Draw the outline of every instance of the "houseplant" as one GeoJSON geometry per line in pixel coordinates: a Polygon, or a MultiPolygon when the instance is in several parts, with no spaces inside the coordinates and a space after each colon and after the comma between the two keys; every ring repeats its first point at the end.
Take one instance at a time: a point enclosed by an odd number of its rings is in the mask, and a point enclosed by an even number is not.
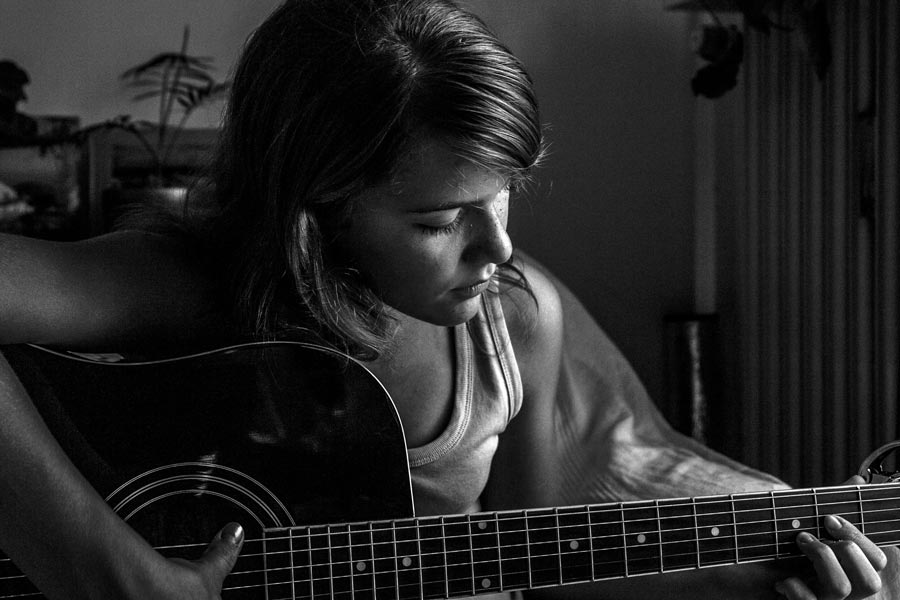
{"type": "Polygon", "coordinates": [[[112,174],[112,164],[109,169],[109,179],[91,194],[102,193],[102,225],[96,216],[91,216],[92,230],[107,229],[123,205],[140,202],[180,204],[185,196],[189,181],[175,159],[190,116],[198,109],[224,97],[230,85],[227,81],[217,81],[213,76],[213,59],[188,54],[190,28],[185,26],[180,50],[176,52],[162,52],[124,72],[119,76],[126,86],[135,90],[134,101],[154,100],[159,104],[157,121],[137,120],[128,115],[121,115],[83,129],[77,134],[82,141],[101,132],[122,131],[134,140],[144,158],[136,175],[130,176],[126,185],[112,174]]]}
{"type": "Polygon", "coordinates": [[[158,122],[132,119],[130,115],[121,115],[82,130],[81,135],[89,135],[100,129],[116,129],[125,131],[134,136],[148,155],[152,168],[147,178],[151,186],[171,183],[172,176],[170,158],[191,114],[197,109],[223,97],[229,86],[229,82],[217,82],[211,74],[214,69],[213,60],[208,57],[191,56],[187,53],[190,31],[189,27],[185,25],[180,52],[163,52],[125,71],[119,77],[127,86],[138,90],[132,100],[141,101],[156,98],[158,102],[158,122]]]}

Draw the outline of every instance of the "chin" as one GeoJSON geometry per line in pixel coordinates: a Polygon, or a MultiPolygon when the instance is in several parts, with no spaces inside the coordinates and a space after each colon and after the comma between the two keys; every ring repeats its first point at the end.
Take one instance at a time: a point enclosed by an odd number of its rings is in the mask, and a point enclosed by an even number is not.
{"type": "Polygon", "coordinates": [[[475,317],[478,312],[480,301],[480,296],[477,296],[455,306],[453,308],[448,315],[446,322],[441,324],[445,326],[454,326],[463,324],[475,317]]]}
{"type": "Polygon", "coordinates": [[[450,302],[439,302],[431,305],[430,310],[405,310],[399,307],[390,305],[394,310],[420,321],[443,327],[451,327],[463,324],[472,319],[478,312],[481,296],[479,295],[462,301],[457,300],[450,302]]]}

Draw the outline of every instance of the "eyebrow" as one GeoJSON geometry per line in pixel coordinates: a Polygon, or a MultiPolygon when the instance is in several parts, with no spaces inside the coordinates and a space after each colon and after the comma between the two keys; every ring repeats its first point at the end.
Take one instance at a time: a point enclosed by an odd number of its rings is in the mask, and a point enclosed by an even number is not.
{"type": "Polygon", "coordinates": [[[416,208],[408,210],[407,212],[415,214],[424,214],[461,208],[474,205],[483,204],[486,198],[478,198],[466,201],[450,201],[444,202],[434,207],[424,208],[416,208]]]}
{"type": "Polygon", "coordinates": [[[466,200],[451,200],[443,202],[434,207],[426,208],[418,208],[410,209],[406,212],[414,214],[425,214],[433,212],[437,212],[461,208],[468,206],[478,206],[484,204],[494,196],[492,195],[487,195],[482,197],[478,197],[466,200]]]}

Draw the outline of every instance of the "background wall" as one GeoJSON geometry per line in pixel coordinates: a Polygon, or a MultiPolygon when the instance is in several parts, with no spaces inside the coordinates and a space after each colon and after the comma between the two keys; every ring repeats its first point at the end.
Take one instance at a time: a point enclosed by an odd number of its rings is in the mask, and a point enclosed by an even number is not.
{"type": "Polygon", "coordinates": [[[514,241],[552,269],[575,292],[634,365],[655,399],[661,396],[664,385],[662,318],[666,314],[690,311],[694,306],[693,239],[693,99],[689,83],[694,68],[688,41],[688,16],[665,11],[661,0],[581,0],[525,1],[467,0],[467,4],[480,14],[524,61],[534,79],[552,149],[532,198],[515,206],[511,214],[514,241]]]}
{"type": "MultiPolygon", "coordinates": [[[[693,65],[688,48],[686,15],[664,11],[661,0],[463,0],[465,4],[482,16],[523,60],[534,77],[552,150],[532,194],[516,203],[511,226],[516,244],[546,264],[577,293],[630,359],[655,398],[663,392],[662,316],[693,308],[693,99],[688,85],[693,65]]],[[[21,107],[28,114],[76,115],[85,125],[124,113],[153,120],[153,103],[134,104],[117,79],[119,73],[161,51],[179,48],[183,24],[191,24],[191,53],[214,57],[224,79],[247,34],[277,4],[276,0],[155,0],[80,0],[74,3],[51,0],[3,0],[0,10],[0,58],[14,59],[30,73],[29,101],[21,107]]],[[[220,106],[193,117],[193,126],[211,126],[219,122],[220,106]]]]}
{"type": "MultiPolygon", "coordinates": [[[[214,57],[218,76],[225,79],[247,35],[278,4],[277,0],[160,0],[150,2],[135,0],[80,0],[76,2],[60,2],[56,0],[4,0],[0,6],[0,57],[15,60],[31,75],[31,84],[25,89],[30,100],[19,108],[29,114],[57,114],[79,116],[84,126],[127,112],[137,118],[156,119],[154,99],[137,104],[130,101],[135,91],[124,88],[118,80],[119,74],[162,51],[179,51],[185,24],[191,27],[189,54],[214,57]]],[[[194,127],[213,126],[218,123],[221,110],[220,106],[196,113],[190,122],[194,127]]]]}

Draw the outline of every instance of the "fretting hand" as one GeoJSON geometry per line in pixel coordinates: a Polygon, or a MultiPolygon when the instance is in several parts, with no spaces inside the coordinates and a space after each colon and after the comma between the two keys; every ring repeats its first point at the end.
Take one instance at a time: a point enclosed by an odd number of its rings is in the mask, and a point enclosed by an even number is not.
{"type": "MultiPolygon", "coordinates": [[[[897,598],[900,581],[900,551],[895,547],[880,548],[851,523],[842,517],[830,515],[824,518],[824,525],[832,540],[820,540],[806,532],[798,534],[796,543],[803,554],[811,561],[816,576],[808,578],[792,576],[778,583],[775,590],[791,600],[820,600],[857,599],[873,597],[882,598],[897,598]]],[[[845,483],[855,485],[865,483],[861,477],[855,476],[845,483]]]]}

